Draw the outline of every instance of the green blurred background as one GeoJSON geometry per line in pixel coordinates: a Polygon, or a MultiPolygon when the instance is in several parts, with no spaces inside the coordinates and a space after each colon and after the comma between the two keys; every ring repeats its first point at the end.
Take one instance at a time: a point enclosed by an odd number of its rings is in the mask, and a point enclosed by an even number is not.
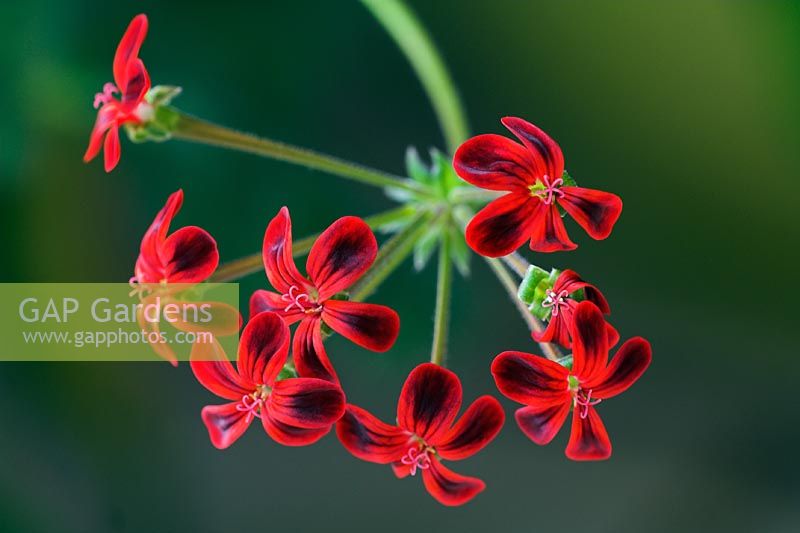
{"type": "MultiPolygon", "coordinates": [[[[627,394],[600,407],[615,448],[611,461],[577,464],[564,458],[565,431],[549,447],[538,447],[521,435],[511,418],[494,444],[454,469],[485,479],[489,488],[467,507],[444,509],[426,494],[419,479],[395,480],[389,468],[358,461],[345,453],[332,434],[310,449],[279,447],[255,427],[224,453],[211,447],[198,412],[216,399],[195,381],[186,364],[4,364],[0,371],[0,531],[488,531],[799,531],[797,312],[789,297],[797,271],[800,117],[800,6],[795,2],[449,2],[411,2],[441,48],[464,98],[472,132],[502,132],[498,117],[517,114],[543,127],[563,146],[569,171],[582,184],[619,193],[626,206],[610,240],[595,243],[571,224],[578,251],[532,258],[542,266],[570,266],[604,289],[622,336],[645,335],[654,346],[654,362],[642,380],[627,394]]],[[[303,168],[186,143],[132,145],[123,138],[122,161],[111,175],[81,161],[94,115],[91,98],[111,76],[112,52],[132,15],[146,11],[152,24],[141,54],[155,83],[183,85],[177,106],[201,117],[401,173],[405,148],[443,145],[428,101],[404,57],[358,2],[30,2],[0,6],[0,215],[3,243],[0,280],[18,282],[125,281],[131,274],[141,235],[170,192],[183,187],[187,199],[176,225],[201,224],[218,239],[224,261],[257,251],[267,222],[283,204],[291,206],[297,236],[317,231],[342,214],[369,215],[392,205],[380,192],[303,168]]],[[[351,400],[390,420],[406,372],[428,355],[434,296],[434,268],[415,275],[408,263],[372,298],[401,312],[402,336],[389,354],[375,355],[335,337],[328,347],[351,400]]],[[[495,390],[487,366],[499,350],[536,350],[518,316],[482,261],[473,261],[473,277],[456,282],[450,365],[464,381],[466,401],[495,390]]],[[[261,273],[243,280],[243,297],[267,282],[261,273]]]]}

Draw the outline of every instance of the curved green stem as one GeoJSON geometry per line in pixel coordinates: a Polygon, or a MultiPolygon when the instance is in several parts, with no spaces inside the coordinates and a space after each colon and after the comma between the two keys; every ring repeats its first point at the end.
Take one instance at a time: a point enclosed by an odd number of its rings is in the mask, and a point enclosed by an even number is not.
{"type": "Polygon", "coordinates": [[[453,268],[451,257],[451,246],[449,232],[443,232],[439,250],[436,301],[434,320],[434,331],[430,362],[444,367],[447,348],[453,276],[453,268]]]}
{"type": "MultiPolygon", "coordinates": [[[[517,298],[517,284],[506,269],[501,260],[494,258],[490,258],[486,257],[485,259],[494,272],[505,289],[531,331],[541,334],[545,328],[541,321],[532,315],[530,311],[524,303],[517,298]]],[[[548,359],[556,361],[562,357],[560,350],[554,345],[549,343],[539,342],[539,345],[548,359]]]]}
{"type": "Polygon", "coordinates": [[[371,295],[377,288],[410,254],[413,250],[415,245],[428,228],[429,224],[441,214],[433,214],[428,211],[420,211],[408,226],[396,234],[381,247],[375,261],[369,271],[355,284],[350,288],[350,299],[354,301],[362,301],[371,295]]]}
{"type": "MultiPolygon", "coordinates": [[[[263,270],[262,252],[254,254],[223,264],[216,271],[209,281],[214,282],[229,282],[263,270]]],[[[414,214],[414,208],[406,205],[364,218],[365,222],[374,230],[391,223],[406,219],[414,214]]],[[[315,234],[293,242],[293,250],[294,257],[299,257],[308,253],[320,234],[315,234]]]]}
{"type": "Polygon", "coordinates": [[[409,61],[428,95],[444,134],[448,151],[452,154],[455,150],[468,136],[467,123],[460,98],[442,58],[424,27],[419,22],[412,11],[401,0],[361,0],[391,36],[409,61]]]}
{"type": "Polygon", "coordinates": [[[428,194],[424,188],[411,180],[306,149],[226,128],[186,114],[174,109],[179,117],[172,133],[175,138],[203,143],[209,145],[238,150],[270,158],[297,164],[377,187],[401,189],[418,194],[428,194]]]}

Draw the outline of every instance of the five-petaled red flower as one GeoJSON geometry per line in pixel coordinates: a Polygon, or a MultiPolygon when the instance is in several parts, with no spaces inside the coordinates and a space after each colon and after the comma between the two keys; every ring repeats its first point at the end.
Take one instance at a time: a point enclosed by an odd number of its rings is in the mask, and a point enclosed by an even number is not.
{"type": "Polygon", "coordinates": [[[267,227],[262,250],[267,277],[278,293],[258,289],[252,296],[250,303],[250,316],[263,311],[278,312],[289,324],[299,321],[292,347],[295,365],[300,375],[339,382],[323,346],[322,327],[323,322],[333,330],[364,348],[379,352],[387,351],[394,343],[399,333],[399,318],[396,312],[386,306],[335,299],[336,294],[347,289],[369,269],[377,255],[377,242],[368,225],[359,218],[350,216],[338,219],[322,233],[311,248],[306,265],[309,278],[303,277],[296,268],[292,255],[291,221],[288,210],[284,206],[267,227]]]}
{"type": "Polygon", "coordinates": [[[240,340],[237,366],[235,370],[218,342],[196,342],[192,348],[191,367],[199,382],[214,394],[233,402],[222,405],[203,407],[202,418],[208,430],[212,444],[219,449],[227,448],[241,436],[255,418],[260,418],[266,433],[279,443],[290,446],[299,446],[313,443],[329,432],[332,426],[343,414],[345,405],[344,394],[336,384],[315,378],[299,378],[277,379],[287,359],[290,336],[288,327],[279,315],[269,312],[256,315],[245,327],[240,340]]]}
{"type": "Polygon", "coordinates": [[[605,320],[596,305],[589,301],[583,301],[575,308],[573,340],[573,363],[571,369],[541,357],[525,353],[509,351],[497,356],[492,365],[492,372],[499,390],[507,397],[526,406],[516,411],[516,419],[520,428],[531,440],[541,445],[549,443],[561,427],[572,408],[573,414],[570,438],[566,450],[567,457],[574,460],[602,460],[611,456],[611,444],[606,430],[595,408],[599,402],[617,395],[628,389],[644,372],[651,362],[651,349],[649,343],[641,337],[632,338],[622,345],[613,359],[608,363],[608,337],[605,320]]]}
{"type": "Polygon", "coordinates": [[[571,250],[577,247],[569,238],[560,215],[559,206],[569,213],[594,239],[604,239],[609,235],[622,210],[622,200],[615,194],[563,184],[564,160],[560,147],[539,128],[519,118],[507,117],[501,121],[522,143],[521,145],[503,136],[492,134],[479,135],[464,142],[457,150],[454,157],[454,169],[462,179],[480,188],[510,192],[490,203],[473,218],[466,230],[467,243],[479,254],[491,257],[500,257],[513,252],[529,239],[531,250],[543,252],[571,250]]]}
{"type": "Polygon", "coordinates": [[[472,403],[459,420],[455,421],[462,402],[462,390],[460,381],[454,373],[431,363],[418,365],[408,376],[400,395],[397,411],[397,425],[386,424],[362,408],[348,404],[344,415],[337,424],[337,435],[346,449],[358,458],[375,463],[392,464],[395,474],[400,478],[422,472],[423,483],[430,494],[442,504],[452,506],[465,504],[485,488],[484,482],[479,479],[460,475],[446,468],[440,460],[460,460],[473,455],[489,443],[499,433],[504,421],[504,413],[498,401],[490,396],[482,396],[472,403]]]}
{"type": "MultiPolygon", "coordinates": [[[[183,190],[178,190],[170,195],[165,205],[159,212],[143,237],[135,267],[135,274],[129,282],[145,303],[155,303],[157,297],[161,297],[166,301],[175,290],[183,289],[185,285],[204,282],[215,270],[220,260],[216,242],[208,232],[196,226],[183,227],[168,235],[170,224],[183,203],[183,190]],[[182,284],[168,287],[166,284],[182,284]]],[[[241,325],[239,311],[228,305],[216,302],[205,302],[209,307],[213,321],[202,325],[200,329],[219,335],[230,335],[236,333],[241,325]]],[[[158,355],[171,362],[172,366],[177,366],[177,358],[169,343],[150,342],[151,346],[158,355]]],[[[137,319],[142,329],[160,335],[160,325],[158,321],[150,321],[144,315],[142,305],[137,310],[137,319]]],[[[189,331],[197,328],[190,323],[177,320],[171,323],[176,328],[189,331]]]]}
{"type": "Polygon", "coordinates": [[[149,119],[153,112],[152,108],[145,100],[145,96],[151,85],[148,73],[138,53],[147,32],[148,22],[145,14],[139,14],[131,21],[117,48],[113,63],[113,71],[114,83],[109,82],[104,85],[102,92],[95,95],[94,107],[99,109],[96,121],[90,136],[89,144],[83,160],[88,163],[104,148],[104,170],[109,173],[117,164],[120,158],[120,150],[119,127],[127,122],[137,124],[149,119]],[[119,99],[114,97],[115,92],[121,94],[119,99]]]}
{"type": "MultiPolygon", "coordinates": [[[[547,328],[540,334],[532,332],[533,339],[540,342],[555,342],[566,348],[571,348],[571,333],[574,323],[574,312],[579,302],[574,299],[574,293],[582,289],[586,299],[596,304],[603,314],[610,314],[610,308],[603,294],[594,286],[582,280],[577,273],[571,270],[564,270],[557,279],[552,289],[547,290],[542,306],[550,309],[550,316],[547,328]]],[[[613,326],[607,323],[608,337],[608,346],[613,346],[619,341],[619,334],[613,326]]]]}

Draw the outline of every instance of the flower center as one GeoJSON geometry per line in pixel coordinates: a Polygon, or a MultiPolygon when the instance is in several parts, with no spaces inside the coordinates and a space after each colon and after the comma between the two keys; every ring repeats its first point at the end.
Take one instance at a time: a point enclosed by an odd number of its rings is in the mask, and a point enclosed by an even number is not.
{"type": "Polygon", "coordinates": [[[581,388],[578,378],[573,375],[568,375],[568,387],[573,396],[573,408],[577,410],[579,407],[580,411],[579,415],[581,419],[585,419],[588,415],[588,411],[589,407],[599,404],[602,400],[596,398],[592,399],[592,388],[587,391],[581,388]]]}
{"type": "Polygon", "coordinates": [[[544,204],[548,205],[552,204],[556,196],[559,198],[563,198],[565,194],[560,188],[565,181],[561,178],[557,178],[551,181],[551,179],[548,175],[544,175],[541,180],[529,187],[532,196],[537,196],[542,200],[544,204]]]}
{"type": "Polygon", "coordinates": [[[261,414],[260,411],[263,406],[264,402],[269,395],[271,389],[265,385],[259,385],[255,392],[243,396],[241,401],[236,406],[236,410],[242,412],[246,413],[246,423],[250,423],[255,418],[261,418],[261,414]]]}
{"type": "Polygon", "coordinates": [[[321,312],[322,306],[312,300],[308,293],[301,291],[297,286],[292,285],[287,293],[282,295],[280,299],[289,304],[284,308],[284,312],[290,312],[291,310],[296,308],[297,310],[306,314],[315,314],[321,312]]]}
{"type": "Polygon", "coordinates": [[[410,466],[409,474],[412,476],[416,475],[417,469],[427,470],[431,465],[431,460],[429,454],[433,451],[431,447],[424,446],[423,448],[413,447],[409,448],[408,452],[401,458],[401,463],[410,466]]]}
{"type": "Polygon", "coordinates": [[[564,289],[557,294],[551,289],[547,289],[546,296],[542,303],[542,307],[547,308],[552,308],[551,313],[551,317],[557,317],[561,307],[569,306],[566,300],[570,294],[564,289]]]}
{"type": "Polygon", "coordinates": [[[114,100],[113,94],[119,93],[119,89],[111,82],[107,82],[103,87],[103,91],[96,93],[94,98],[93,107],[96,109],[114,100]]]}

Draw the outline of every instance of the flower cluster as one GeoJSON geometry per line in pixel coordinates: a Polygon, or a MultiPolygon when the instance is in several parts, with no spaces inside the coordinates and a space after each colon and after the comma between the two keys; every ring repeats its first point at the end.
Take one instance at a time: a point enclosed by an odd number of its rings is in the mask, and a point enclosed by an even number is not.
{"type": "MultiPolygon", "coordinates": [[[[350,216],[339,218],[316,237],[293,243],[290,211],[284,206],[267,224],[260,254],[218,267],[219,254],[215,240],[205,230],[191,225],[169,234],[170,224],[182,205],[183,191],[173,192],[144,235],[131,284],[143,299],[153,294],[170,295],[170,284],[233,280],[263,268],[272,289],[256,290],[249,299],[249,322],[242,328],[235,368],[219,342],[194,344],[189,367],[201,385],[228,403],[204,407],[200,415],[213,445],[221,450],[234,444],[256,418],[274,441],[287,446],[311,445],[333,429],[345,450],[360,460],[390,465],[398,479],[420,474],[426,490],[443,505],[463,505],[485,489],[484,481],[452,472],[443,462],[468,458],[488,445],[501,430],[506,415],[495,397],[480,396],[458,417],[463,395],[460,379],[444,365],[452,266],[467,274],[469,249],[485,259],[514,298],[545,356],[506,350],[495,357],[490,368],[499,393],[523,406],[514,414],[518,426],[535,444],[549,444],[572,412],[572,423],[565,456],[574,460],[602,460],[611,456],[611,442],[596,406],[628,389],[646,370],[652,358],[649,342],[637,336],[622,344],[609,362],[609,351],[621,337],[605,318],[612,311],[603,293],[570,269],[547,271],[529,263],[518,251],[527,240],[536,253],[575,250],[562,219],[568,214],[594,239],[607,239],[622,211],[622,200],[612,193],[580,187],[568,173],[560,146],[539,128],[520,118],[506,117],[501,122],[520,142],[493,133],[474,136],[453,149],[452,166],[440,152],[434,152],[434,165],[428,170],[413,150],[406,179],[287,145],[247,136],[190,117],[166,105],[179,90],[150,86],[148,73],[138,54],[147,30],[147,17],[135,16],[118,47],[113,63],[114,81],[94,98],[99,110],[85,159],[93,159],[104,145],[106,172],[114,168],[119,160],[119,127],[124,125],[134,140],[176,137],[252,152],[257,144],[261,153],[385,188],[402,208],[366,219],[350,216]],[[437,247],[440,254],[431,362],[413,368],[400,392],[395,423],[385,423],[363,407],[349,403],[324,344],[335,333],[370,351],[385,352],[393,347],[401,329],[399,314],[389,307],[363,301],[412,250],[419,269],[437,247]],[[373,229],[394,233],[380,248],[373,229]],[[294,258],[307,253],[304,276],[294,258]],[[512,275],[521,277],[518,290],[512,275]]],[[[238,311],[230,309],[215,335],[237,333],[242,326],[238,311]]],[[[159,351],[159,355],[177,364],[174,353],[159,351]]]]}

